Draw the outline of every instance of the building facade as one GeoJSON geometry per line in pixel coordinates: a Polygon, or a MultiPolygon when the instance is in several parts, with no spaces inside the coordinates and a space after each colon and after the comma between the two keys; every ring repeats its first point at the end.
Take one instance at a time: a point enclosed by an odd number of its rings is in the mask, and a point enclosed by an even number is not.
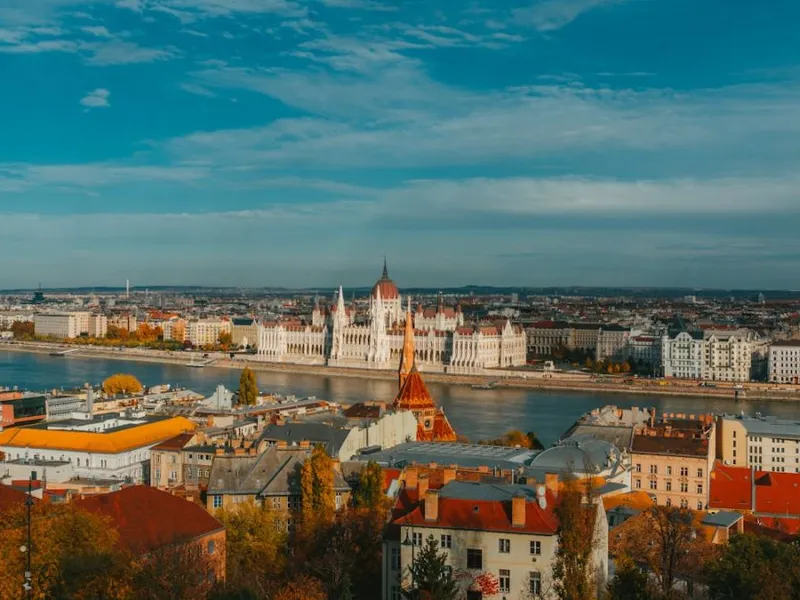
{"type": "Polygon", "coordinates": [[[108,329],[108,319],[106,315],[102,314],[90,314],[88,322],[88,333],[89,337],[98,338],[102,338],[106,336],[108,329]]]}
{"type": "Polygon", "coordinates": [[[751,467],[762,471],[800,473],[800,421],[757,415],[753,417],[746,415],[721,415],[718,420],[718,457],[726,465],[741,467],[751,467]]]}
{"type": "Polygon", "coordinates": [[[768,380],[773,383],[796,384],[800,383],[800,340],[787,340],[773,343],[769,348],[768,363],[768,380]]]}
{"type": "MultiPolygon", "coordinates": [[[[315,306],[310,323],[297,320],[268,322],[259,327],[257,360],[271,362],[327,365],[338,367],[389,369],[397,368],[403,346],[405,316],[402,309],[401,297],[384,264],[383,274],[373,287],[370,297],[365,322],[357,320],[355,307],[346,305],[341,286],[335,304],[327,311],[315,306]]],[[[459,373],[481,373],[488,369],[505,368],[524,365],[526,360],[526,339],[524,330],[506,320],[465,326],[461,309],[444,308],[440,302],[435,311],[417,310],[421,326],[415,325],[414,337],[417,365],[420,370],[459,373]]]]}
{"type": "Polygon", "coordinates": [[[78,319],[73,313],[37,313],[34,317],[34,331],[37,336],[49,337],[61,339],[70,339],[78,337],[80,333],[78,319]]]}
{"type": "Polygon", "coordinates": [[[231,320],[225,319],[197,319],[186,322],[185,332],[185,340],[196,347],[208,346],[212,346],[219,343],[220,335],[225,334],[231,334],[232,328],[231,320]]]}

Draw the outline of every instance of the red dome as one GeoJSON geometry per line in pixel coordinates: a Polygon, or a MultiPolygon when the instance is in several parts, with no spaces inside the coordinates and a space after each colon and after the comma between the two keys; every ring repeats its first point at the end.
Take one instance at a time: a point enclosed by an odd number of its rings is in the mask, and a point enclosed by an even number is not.
{"type": "Polygon", "coordinates": [[[397,287],[393,281],[389,278],[386,263],[384,260],[384,266],[382,276],[374,285],[371,293],[372,297],[376,297],[379,289],[380,293],[381,299],[395,299],[399,298],[399,292],[397,287]]]}

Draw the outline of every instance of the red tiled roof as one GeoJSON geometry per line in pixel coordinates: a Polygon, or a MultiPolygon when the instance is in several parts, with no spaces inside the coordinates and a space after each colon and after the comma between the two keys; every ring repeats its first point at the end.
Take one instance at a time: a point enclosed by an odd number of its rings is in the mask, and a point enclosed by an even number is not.
{"type": "Polygon", "coordinates": [[[133,486],[120,491],[79,499],[76,503],[85,510],[110,517],[119,531],[120,536],[119,544],[135,554],[146,554],[164,546],[189,541],[223,529],[223,525],[213,517],[201,506],[157,489],[145,486],[133,486]]]}
{"type": "Polygon", "coordinates": [[[401,525],[426,526],[441,528],[534,533],[554,536],[558,528],[558,520],[552,508],[556,499],[548,492],[547,499],[547,508],[543,509],[535,502],[526,502],[526,512],[525,525],[521,527],[513,527],[511,517],[511,502],[460,499],[452,498],[439,498],[438,517],[435,521],[425,521],[424,502],[407,515],[395,520],[395,524],[401,525]]]}
{"type": "Polygon", "coordinates": [[[168,439],[153,447],[152,450],[182,450],[184,446],[190,442],[194,436],[194,433],[182,433],[168,439]]]}
{"type": "Polygon", "coordinates": [[[27,493],[24,492],[7,485],[0,484],[0,514],[18,505],[24,504],[27,498],[27,493]]]}
{"type": "Polygon", "coordinates": [[[390,468],[382,468],[383,478],[383,491],[386,492],[391,485],[392,481],[397,480],[402,472],[400,469],[390,468]]]}
{"type": "MultiPolygon", "coordinates": [[[[754,512],[760,514],[791,516],[800,517],[800,473],[783,473],[755,471],[755,490],[756,504],[754,512]]],[[[712,508],[721,508],[739,510],[752,510],[752,473],[750,468],[727,466],[717,462],[712,472],[710,489],[709,504],[712,508]]]]}

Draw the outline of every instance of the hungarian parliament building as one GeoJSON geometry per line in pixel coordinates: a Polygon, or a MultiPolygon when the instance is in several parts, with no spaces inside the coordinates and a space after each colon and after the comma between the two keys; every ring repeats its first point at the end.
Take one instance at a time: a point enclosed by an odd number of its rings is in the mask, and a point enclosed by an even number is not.
{"type": "Polygon", "coordinates": [[[412,315],[415,361],[421,371],[461,374],[481,374],[487,369],[507,368],[524,365],[526,361],[526,335],[522,327],[513,325],[506,319],[486,323],[466,324],[460,306],[446,308],[440,301],[436,308],[411,310],[410,299],[405,308],[396,284],[390,279],[385,262],[383,274],[373,287],[370,295],[366,322],[357,322],[355,306],[346,306],[341,285],[335,301],[329,308],[315,304],[309,323],[297,320],[265,322],[259,326],[257,357],[260,361],[375,369],[397,369],[402,354],[406,314],[412,315]]]}

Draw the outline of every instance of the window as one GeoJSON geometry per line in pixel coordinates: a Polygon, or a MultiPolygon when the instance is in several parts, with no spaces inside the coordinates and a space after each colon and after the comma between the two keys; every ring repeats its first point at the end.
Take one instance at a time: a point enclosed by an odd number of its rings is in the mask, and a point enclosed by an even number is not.
{"type": "Polygon", "coordinates": [[[533,571],[529,573],[529,590],[531,594],[537,595],[541,593],[541,573],[537,571],[533,571]]]}
{"type": "Polygon", "coordinates": [[[499,553],[503,553],[505,554],[510,553],[510,539],[502,538],[498,540],[498,549],[499,553]]]}
{"type": "Polygon", "coordinates": [[[649,482],[649,486],[651,490],[657,490],[657,480],[654,479],[649,482]]]}
{"type": "Polygon", "coordinates": [[[177,480],[177,471],[175,470],[171,470],[169,474],[169,479],[174,481],[177,480]]]}
{"type": "Polygon", "coordinates": [[[683,477],[687,477],[688,475],[688,467],[681,467],[680,470],[680,475],[683,477]]]}
{"type": "Polygon", "coordinates": [[[696,493],[699,494],[703,494],[703,485],[702,483],[698,483],[696,487],[697,491],[696,493]]]}
{"type": "Polygon", "coordinates": [[[452,549],[452,536],[449,534],[442,534],[440,540],[440,547],[443,549],[452,549]]]}
{"type": "Polygon", "coordinates": [[[215,552],[215,540],[209,540],[207,546],[207,553],[212,556],[215,552]]]}
{"type": "Polygon", "coordinates": [[[402,595],[399,587],[394,585],[391,589],[391,600],[402,600],[402,595]]]}
{"type": "Polygon", "coordinates": [[[672,485],[671,480],[666,480],[665,483],[665,490],[668,491],[672,491],[672,485]]]}
{"type": "Polygon", "coordinates": [[[702,468],[698,468],[697,471],[697,476],[698,478],[702,478],[704,472],[702,468]]]}
{"type": "Polygon", "coordinates": [[[418,532],[414,532],[413,534],[412,532],[412,544],[415,546],[421,546],[422,544],[422,533],[418,532]]]}
{"type": "Polygon", "coordinates": [[[650,469],[649,470],[650,474],[657,474],[658,472],[658,466],[656,465],[650,465],[650,469]]]}
{"type": "Polygon", "coordinates": [[[635,466],[635,472],[640,473],[641,473],[642,469],[642,465],[639,463],[638,462],[635,466]]]}
{"type": "Polygon", "coordinates": [[[697,504],[697,509],[698,511],[702,511],[704,507],[702,501],[698,501],[697,504]]]}
{"type": "Polygon", "coordinates": [[[681,493],[687,493],[688,491],[688,485],[686,482],[682,482],[680,485],[680,489],[681,493]]]}
{"type": "Polygon", "coordinates": [[[223,497],[220,495],[214,495],[213,498],[213,508],[221,508],[223,504],[223,497]]]}
{"type": "Polygon", "coordinates": [[[634,482],[634,486],[636,489],[640,489],[641,487],[641,480],[640,478],[636,478],[634,482]]]}
{"type": "Polygon", "coordinates": [[[541,542],[539,541],[531,541],[530,544],[530,554],[533,555],[541,555],[541,542]]]}
{"type": "Polygon", "coordinates": [[[683,500],[682,498],[680,504],[681,508],[688,508],[688,501],[684,498],[683,500]]]}
{"type": "Polygon", "coordinates": [[[482,553],[482,549],[467,548],[467,569],[475,569],[480,570],[483,568],[482,553]]]}
{"type": "Polygon", "coordinates": [[[671,476],[672,474],[672,468],[671,466],[667,466],[666,469],[666,475],[671,476]]]}
{"type": "Polygon", "coordinates": [[[272,508],[278,511],[281,507],[281,498],[280,496],[276,496],[272,498],[272,508]]]}
{"type": "Polygon", "coordinates": [[[510,570],[500,569],[499,572],[499,593],[510,593],[510,570]]]}
{"type": "Polygon", "coordinates": [[[289,495],[289,510],[301,510],[301,495],[289,495]]]}
{"type": "Polygon", "coordinates": [[[335,504],[336,510],[339,510],[342,506],[343,497],[341,493],[337,492],[335,496],[335,504]]]}
{"type": "Polygon", "coordinates": [[[400,548],[392,548],[391,551],[390,561],[391,569],[397,571],[401,570],[401,555],[400,548]]]}
{"type": "Polygon", "coordinates": [[[672,503],[671,498],[667,498],[665,502],[665,506],[670,507],[672,506],[672,503]]]}

